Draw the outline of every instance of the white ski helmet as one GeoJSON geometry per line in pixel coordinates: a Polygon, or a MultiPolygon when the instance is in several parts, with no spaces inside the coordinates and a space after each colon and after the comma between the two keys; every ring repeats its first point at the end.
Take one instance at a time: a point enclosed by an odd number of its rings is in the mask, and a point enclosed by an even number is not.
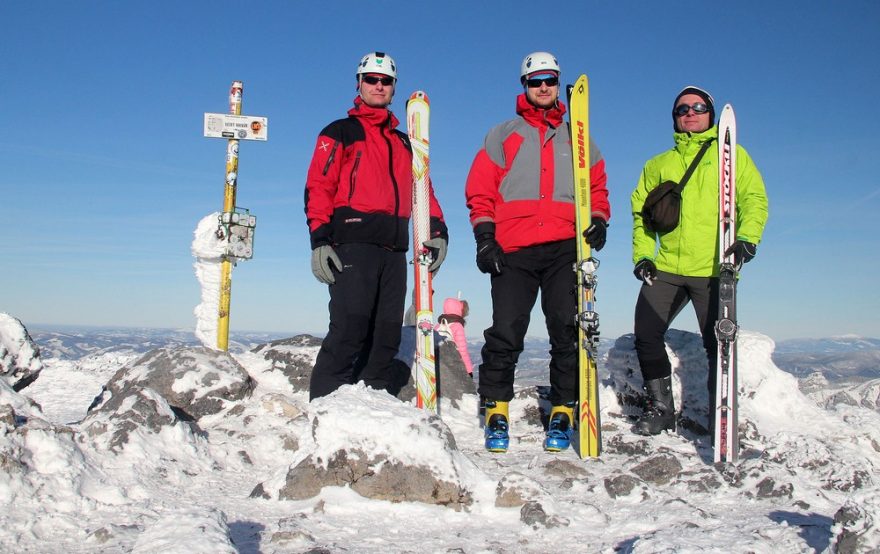
{"type": "Polygon", "coordinates": [[[357,67],[356,77],[359,82],[361,76],[368,73],[376,73],[386,75],[396,79],[397,77],[396,65],[393,59],[383,52],[370,52],[363,57],[357,67]]]}
{"type": "Polygon", "coordinates": [[[561,71],[557,60],[553,54],[546,52],[533,52],[525,57],[521,65],[521,82],[523,82],[529,74],[544,70],[549,71],[554,71],[559,75],[561,71]]]}

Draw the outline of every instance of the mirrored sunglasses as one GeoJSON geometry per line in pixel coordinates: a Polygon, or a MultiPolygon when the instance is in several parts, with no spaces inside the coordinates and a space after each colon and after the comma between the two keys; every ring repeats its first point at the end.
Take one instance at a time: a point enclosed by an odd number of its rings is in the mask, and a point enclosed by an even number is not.
{"type": "Polygon", "coordinates": [[[699,102],[697,102],[692,105],[683,104],[676,106],[673,112],[676,116],[685,116],[691,109],[696,114],[703,114],[709,111],[707,104],[699,102]]]}

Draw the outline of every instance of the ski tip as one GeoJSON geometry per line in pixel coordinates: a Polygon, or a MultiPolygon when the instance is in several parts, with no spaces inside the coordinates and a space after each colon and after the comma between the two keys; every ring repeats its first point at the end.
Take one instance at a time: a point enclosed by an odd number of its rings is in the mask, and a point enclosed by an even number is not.
{"type": "Polygon", "coordinates": [[[420,100],[426,102],[424,103],[429,103],[429,99],[427,95],[424,91],[418,90],[413,92],[410,97],[408,101],[420,100]]]}
{"type": "Polygon", "coordinates": [[[588,90],[588,80],[586,74],[581,74],[573,85],[569,85],[566,87],[567,97],[570,103],[573,94],[586,94],[588,90]]]}

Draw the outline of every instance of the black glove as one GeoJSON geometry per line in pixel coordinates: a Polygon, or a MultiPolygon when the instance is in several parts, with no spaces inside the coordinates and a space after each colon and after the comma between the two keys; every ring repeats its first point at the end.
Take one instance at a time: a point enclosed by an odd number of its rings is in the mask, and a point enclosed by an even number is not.
{"type": "Polygon", "coordinates": [[[740,240],[736,240],[725,252],[725,257],[729,256],[733,253],[735,265],[739,266],[750,261],[755,257],[757,246],[753,243],[740,240]]]}
{"type": "Polygon", "coordinates": [[[584,231],[583,236],[594,250],[599,251],[603,248],[606,242],[607,231],[606,231],[608,224],[604,219],[594,216],[591,220],[591,226],[584,231]]]}
{"type": "Polygon", "coordinates": [[[481,272],[495,276],[500,275],[505,264],[503,251],[500,245],[495,238],[495,227],[494,223],[481,223],[474,227],[474,233],[477,244],[476,253],[476,260],[478,268],[481,272]]]}
{"type": "Polygon", "coordinates": [[[646,258],[641,260],[635,265],[633,273],[634,273],[635,277],[649,286],[653,285],[653,279],[655,279],[657,274],[657,270],[656,266],[652,260],[646,258]]]}

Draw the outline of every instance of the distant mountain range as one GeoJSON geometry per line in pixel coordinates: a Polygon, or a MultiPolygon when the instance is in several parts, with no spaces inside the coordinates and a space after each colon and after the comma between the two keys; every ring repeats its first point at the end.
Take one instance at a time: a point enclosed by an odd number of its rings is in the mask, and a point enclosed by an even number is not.
{"type": "Polygon", "coordinates": [[[776,353],[837,353],[846,352],[880,350],[880,339],[868,338],[852,335],[836,337],[809,339],[793,339],[776,341],[776,353]]]}
{"type": "MultiPolygon", "coordinates": [[[[880,378],[880,339],[851,336],[777,341],[772,358],[778,367],[802,379],[818,371],[831,384],[863,381],[880,378]]],[[[58,327],[28,329],[31,336],[40,348],[42,357],[47,358],[77,359],[90,355],[108,352],[131,352],[142,353],[165,346],[199,345],[191,329],[58,327]]],[[[547,338],[528,337],[517,368],[518,377],[538,381],[546,380],[549,345],[547,338]]],[[[238,332],[230,335],[230,350],[234,352],[246,351],[260,344],[293,335],[288,333],[238,332]]],[[[469,350],[475,366],[480,363],[481,340],[470,339],[469,350]]],[[[600,360],[614,344],[614,340],[605,338],[600,341],[600,360]]]]}
{"type": "Polygon", "coordinates": [[[860,382],[866,380],[880,378],[880,339],[867,338],[855,336],[812,339],[797,339],[778,341],[772,359],[778,367],[800,378],[804,378],[815,372],[821,373],[830,383],[849,382],[860,382]]]}
{"type": "MultiPolygon", "coordinates": [[[[166,346],[195,346],[201,344],[191,329],[127,328],[87,328],[59,326],[51,329],[36,328],[27,330],[40,349],[42,358],[58,358],[75,360],[88,355],[99,354],[107,352],[128,352],[143,353],[166,346]]],[[[258,345],[289,336],[281,333],[244,332],[246,333],[230,333],[230,351],[235,352],[248,350],[258,345]]]]}

